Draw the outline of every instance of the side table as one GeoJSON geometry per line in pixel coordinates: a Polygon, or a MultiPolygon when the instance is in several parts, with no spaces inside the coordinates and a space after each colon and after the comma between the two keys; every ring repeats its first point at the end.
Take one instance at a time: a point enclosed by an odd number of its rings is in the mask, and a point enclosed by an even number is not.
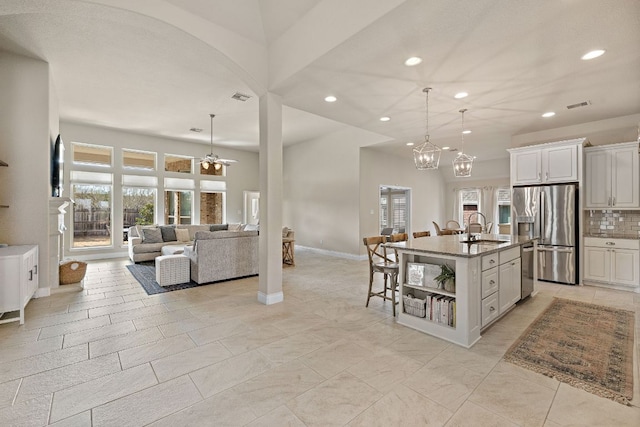
{"type": "Polygon", "coordinates": [[[295,261],[294,244],[295,240],[291,238],[283,238],[282,243],[282,252],[283,264],[287,264],[290,265],[295,266],[295,261]]]}

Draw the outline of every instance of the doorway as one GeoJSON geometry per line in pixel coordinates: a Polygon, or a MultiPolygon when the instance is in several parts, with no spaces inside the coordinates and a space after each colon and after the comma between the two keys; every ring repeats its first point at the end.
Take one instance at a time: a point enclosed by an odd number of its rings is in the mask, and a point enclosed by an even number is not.
{"type": "Polygon", "coordinates": [[[409,227],[410,223],[410,194],[411,188],[383,185],[381,184],[379,194],[379,213],[380,222],[379,226],[380,234],[390,234],[389,231],[396,233],[410,233],[409,227]]]}

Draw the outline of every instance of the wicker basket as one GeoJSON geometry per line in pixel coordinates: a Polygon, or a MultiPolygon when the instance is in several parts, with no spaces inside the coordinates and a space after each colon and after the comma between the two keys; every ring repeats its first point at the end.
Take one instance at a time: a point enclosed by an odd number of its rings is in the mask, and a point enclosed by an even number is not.
{"type": "Polygon", "coordinates": [[[411,315],[418,317],[425,317],[426,313],[426,299],[421,299],[415,298],[409,295],[403,295],[403,300],[404,312],[411,315]]]}
{"type": "Polygon", "coordinates": [[[60,285],[66,285],[80,282],[83,280],[86,273],[87,263],[80,261],[65,261],[60,264],[59,269],[59,279],[60,285]]]}

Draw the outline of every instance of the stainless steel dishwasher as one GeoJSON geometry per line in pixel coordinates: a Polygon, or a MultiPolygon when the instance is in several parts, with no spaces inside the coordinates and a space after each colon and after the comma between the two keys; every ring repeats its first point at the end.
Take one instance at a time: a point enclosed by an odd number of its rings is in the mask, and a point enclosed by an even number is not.
{"type": "Polygon", "coordinates": [[[522,264],[521,289],[521,300],[527,297],[533,292],[534,282],[534,249],[533,244],[526,244],[521,247],[521,260],[522,264]]]}

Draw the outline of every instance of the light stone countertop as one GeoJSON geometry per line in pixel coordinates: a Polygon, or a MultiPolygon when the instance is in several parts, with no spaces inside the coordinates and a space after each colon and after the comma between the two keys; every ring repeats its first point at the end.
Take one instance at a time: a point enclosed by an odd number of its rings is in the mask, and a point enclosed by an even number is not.
{"type": "Polygon", "coordinates": [[[609,239],[616,239],[635,240],[639,240],[640,236],[634,236],[619,234],[611,233],[613,234],[585,234],[584,237],[596,238],[609,239]]]}
{"type": "Polygon", "coordinates": [[[498,251],[525,244],[533,240],[523,236],[519,236],[488,234],[476,234],[482,240],[500,241],[501,243],[490,242],[484,243],[463,243],[467,238],[466,234],[452,235],[425,237],[415,239],[411,239],[405,242],[390,243],[386,244],[387,247],[396,248],[399,252],[406,251],[420,252],[437,255],[445,255],[469,258],[493,253],[498,251]]]}

